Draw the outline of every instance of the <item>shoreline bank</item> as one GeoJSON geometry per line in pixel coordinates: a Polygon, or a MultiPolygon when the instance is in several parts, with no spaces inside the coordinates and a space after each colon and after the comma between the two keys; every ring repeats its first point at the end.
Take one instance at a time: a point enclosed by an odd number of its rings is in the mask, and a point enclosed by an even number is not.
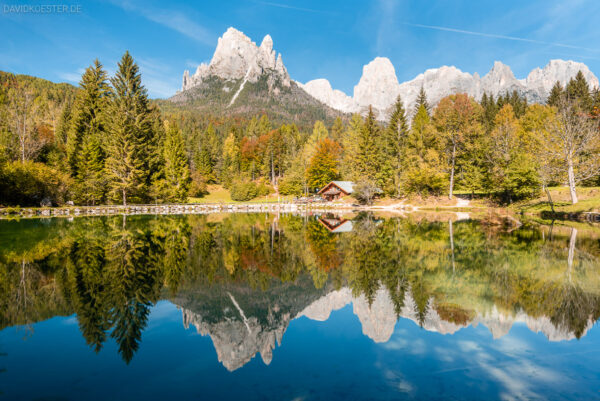
{"type": "MultiPolygon", "coordinates": [[[[274,202],[272,203],[192,203],[170,204],[134,204],[125,206],[120,205],[76,206],[41,207],[12,207],[0,208],[0,219],[25,218],[74,217],[124,215],[167,215],[190,214],[229,213],[281,213],[324,212],[341,213],[366,211],[396,213],[432,212],[437,213],[451,212],[458,213],[472,213],[491,212],[503,214],[511,214],[508,210],[478,206],[464,205],[448,206],[415,205],[400,203],[385,205],[372,205],[368,206],[345,203],[310,203],[274,202]]],[[[600,212],[558,212],[554,213],[542,211],[538,213],[524,213],[523,215],[540,217],[546,220],[574,221],[592,223],[600,223],[600,212]]]]}

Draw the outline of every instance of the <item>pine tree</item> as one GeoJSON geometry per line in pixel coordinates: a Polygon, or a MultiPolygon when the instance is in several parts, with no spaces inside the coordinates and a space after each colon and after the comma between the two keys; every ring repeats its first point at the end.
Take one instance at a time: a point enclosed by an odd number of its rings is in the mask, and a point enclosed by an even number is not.
{"type": "Polygon", "coordinates": [[[519,118],[525,113],[527,106],[527,100],[523,97],[520,96],[516,90],[514,90],[511,95],[509,100],[509,104],[512,106],[514,113],[517,118],[519,118]]]}
{"type": "Polygon", "coordinates": [[[390,194],[398,192],[398,178],[400,170],[402,155],[402,151],[408,130],[408,125],[406,119],[406,115],[401,97],[398,96],[394,105],[394,108],[390,118],[389,124],[378,139],[377,144],[378,146],[379,168],[377,176],[377,184],[386,192],[390,194]]]}
{"type": "Polygon", "coordinates": [[[504,95],[499,94],[498,97],[496,104],[496,109],[498,110],[502,109],[503,106],[510,103],[510,97],[507,91],[504,94],[504,95]]]}
{"type": "Polygon", "coordinates": [[[565,94],[564,90],[560,82],[561,81],[556,81],[554,85],[551,90],[546,103],[550,106],[558,107],[565,94]]]}
{"type": "Polygon", "coordinates": [[[338,115],[334,121],[334,122],[329,130],[331,139],[339,143],[341,142],[344,129],[344,125],[342,120],[338,115]]]}
{"type": "Polygon", "coordinates": [[[412,126],[408,133],[405,143],[400,178],[400,191],[405,194],[416,193],[423,195],[433,194],[438,196],[446,186],[447,176],[444,172],[445,168],[444,163],[443,148],[440,137],[434,127],[424,105],[422,105],[417,111],[413,119],[412,126]]]}
{"type": "Polygon", "coordinates": [[[342,171],[342,176],[354,179],[356,176],[356,170],[359,138],[360,138],[364,123],[362,117],[357,113],[353,114],[347,127],[342,136],[342,147],[343,151],[341,171],[342,171]]]}
{"type": "Polygon", "coordinates": [[[71,123],[73,116],[73,105],[71,99],[67,99],[64,104],[57,125],[55,135],[55,139],[57,143],[61,148],[65,149],[67,143],[67,139],[69,134],[71,123]]]}
{"type": "Polygon", "coordinates": [[[213,163],[210,150],[207,144],[203,144],[200,151],[196,156],[195,165],[196,170],[204,179],[206,183],[216,183],[216,177],[213,168],[213,163]]]}
{"type": "Polygon", "coordinates": [[[100,138],[104,136],[105,128],[103,114],[106,108],[106,98],[110,93],[110,89],[107,82],[107,75],[99,61],[95,60],[92,66],[88,67],[82,76],[80,84],[81,90],[74,106],[72,121],[68,132],[66,148],[68,163],[73,177],[77,177],[78,173],[79,158],[83,141],[88,136],[97,136],[100,138]]]}
{"type": "Polygon", "coordinates": [[[592,94],[592,102],[593,114],[597,119],[600,115],[600,88],[597,87],[593,89],[592,94]]]}
{"type": "Polygon", "coordinates": [[[490,133],[494,126],[494,122],[497,111],[498,111],[496,102],[493,95],[487,95],[487,93],[484,93],[480,103],[483,109],[483,123],[487,133],[490,133]]]}
{"type": "Polygon", "coordinates": [[[88,205],[94,205],[101,202],[104,199],[106,191],[106,181],[104,169],[105,156],[101,146],[97,135],[87,135],[83,140],[77,162],[76,193],[76,199],[88,205]]]}
{"type": "Polygon", "coordinates": [[[304,157],[307,162],[311,160],[313,156],[316,151],[317,145],[323,140],[329,137],[329,133],[325,125],[321,120],[317,120],[314,124],[312,133],[304,146],[303,153],[304,157]]]}
{"type": "Polygon", "coordinates": [[[184,142],[179,129],[176,124],[171,124],[167,130],[165,139],[162,148],[162,154],[164,162],[163,173],[163,196],[166,201],[185,202],[187,198],[190,186],[190,174],[187,156],[185,152],[184,142]]]}
{"type": "Polygon", "coordinates": [[[219,150],[220,146],[217,132],[212,122],[210,122],[204,134],[202,141],[206,146],[209,151],[211,159],[211,164],[216,165],[219,155],[219,150]]]}
{"type": "Polygon", "coordinates": [[[223,165],[220,178],[225,187],[229,187],[230,184],[234,179],[239,171],[239,147],[234,132],[230,132],[224,142],[222,155],[223,165]]]}
{"type": "Polygon", "coordinates": [[[480,101],[480,105],[485,109],[487,106],[489,101],[488,97],[487,92],[484,92],[480,101]]]}
{"type": "Polygon", "coordinates": [[[371,181],[375,181],[379,169],[377,157],[376,158],[377,152],[376,139],[378,138],[380,129],[376,121],[372,107],[370,105],[368,114],[366,117],[358,138],[356,159],[356,163],[354,171],[354,176],[357,177],[357,181],[362,179],[366,179],[371,181]]]}
{"type": "Polygon", "coordinates": [[[569,100],[573,100],[579,102],[579,107],[585,112],[590,112],[592,108],[592,98],[590,94],[589,86],[582,72],[579,70],[575,77],[570,80],[566,87],[566,95],[569,100]]]}
{"type": "Polygon", "coordinates": [[[146,200],[151,199],[156,200],[160,191],[156,184],[164,177],[164,169],[165,163],[163,151],[164,144],[166,137],[165,124],[162,119],[160,110],[154,105],[149,108],[151,126],[143,141],[144,153],[143,152],[145,170],[147,174],[145,176],[145,182],[142,194],[146,200]]]}
{"type": "Polygon", "coordinates": [[[154,173],[148,170],[149,164],[149,157],[154,156],[148,154],[145,144],[149,142],[154,142],[154,135],[150,110],[148,106],[147,92],[142,83],[139,68],[127,51],[118,64],[118,70],[115,76],[111,80],[113,91],[109,108],[106,169],[110,184],[110,190],[114,197],[122,199],[123,205],[127,205],[127,200],[133,198],[137,200],[146,199],[148,188],[148,177],[154,173]]]}
{"type": "Polygon", "coordinates": [[[429,116],[431,111],[430,109],[430,105],[428,103],[426,93],[423,86],[421,86],[420,91],[416,100],[416,103],[414,109],[414,111],[415,115],[422,105],[429,116]]]}
{"type": "Polygon", "coordinates": [[[272,129],[272,126],[266,114],[265,114],[263,115],[262,115],[259,121],[258,126],[259,136],[268,134],[272,129]]]}

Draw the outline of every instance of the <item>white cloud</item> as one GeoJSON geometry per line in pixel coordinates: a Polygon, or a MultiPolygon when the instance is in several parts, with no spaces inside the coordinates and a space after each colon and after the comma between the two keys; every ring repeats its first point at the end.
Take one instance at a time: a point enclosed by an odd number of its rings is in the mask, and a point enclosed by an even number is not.
{"type": "Polygon", "coordinates": [[[57,75],[60,79],[71,83],[77,84],[80,82],[82,74],[83,74],[85,70],[84,68],[80,68],[76,70],[78,71],[72,72],[59,72],[57,75]]]}
{"type": "Polygon", "coordinates": [[[148,91],[151,97],[158,97],[165,98],[174,95],[181,85],[179,77],[180,75],[173,72],[170,66],[159,60],[152,58],[145,58],[141,57],[136,59],[136,60],[140,67],[140,71],[142,75],[142,80],[148,91]]]}
{"type": "Polygon", "coordinates": [[[146,4],[140,4],[130,1],[123,1],[113,0],[112,2],[124,10],[136,13],[149,20],[169,28],[208,46],[213,46],[215,43],[215,37],[209,30],[192,20],[184,13],[170,9],[161,9],[150,6],[146,4]]]}

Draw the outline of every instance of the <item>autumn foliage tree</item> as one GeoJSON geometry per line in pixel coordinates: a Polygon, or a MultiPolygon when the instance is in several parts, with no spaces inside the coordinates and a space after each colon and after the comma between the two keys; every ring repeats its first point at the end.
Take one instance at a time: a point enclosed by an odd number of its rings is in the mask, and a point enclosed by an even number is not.
{"type": "Polygon", "coordinates": [[[442,99],[435,110],[433,119],[434,123],[444,139],[448,162],[449,182],[449,198],[452,199],[454,189],[457,160],[462,156],[468,142],[476,140],[482,133],[482,127],[480,123],[482,111],[481,106],[472,98],[465,94],[449,95],[442,99]]]}
{"type": "Polygon", "coordinates": [[[307,170],[307,181],[310,188],[321,188],[329,182],[338,179],[340,175],[339,168],[339,159],[341,152],[339,144],[327,138],[325,138],[318,142],[313,157],[311,158],[309,166],[307,170]]]}

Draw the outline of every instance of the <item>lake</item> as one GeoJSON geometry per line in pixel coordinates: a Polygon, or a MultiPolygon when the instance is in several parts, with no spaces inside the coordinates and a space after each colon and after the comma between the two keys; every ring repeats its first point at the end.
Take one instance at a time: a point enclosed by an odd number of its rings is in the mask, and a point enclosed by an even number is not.
{"type": "Polygon", "coordinates": [[[463,213],[411,214],[407,218],[364,213],[338,214],[233,214],[87,217],[0,221],[0,400],[364,400],[421,399],[600,399],[600,331],[596,325],[600,314],[600,229],[579,223],[567,225],[527,223],[521,226],[498,218],[470,219],[463,213]]]}

